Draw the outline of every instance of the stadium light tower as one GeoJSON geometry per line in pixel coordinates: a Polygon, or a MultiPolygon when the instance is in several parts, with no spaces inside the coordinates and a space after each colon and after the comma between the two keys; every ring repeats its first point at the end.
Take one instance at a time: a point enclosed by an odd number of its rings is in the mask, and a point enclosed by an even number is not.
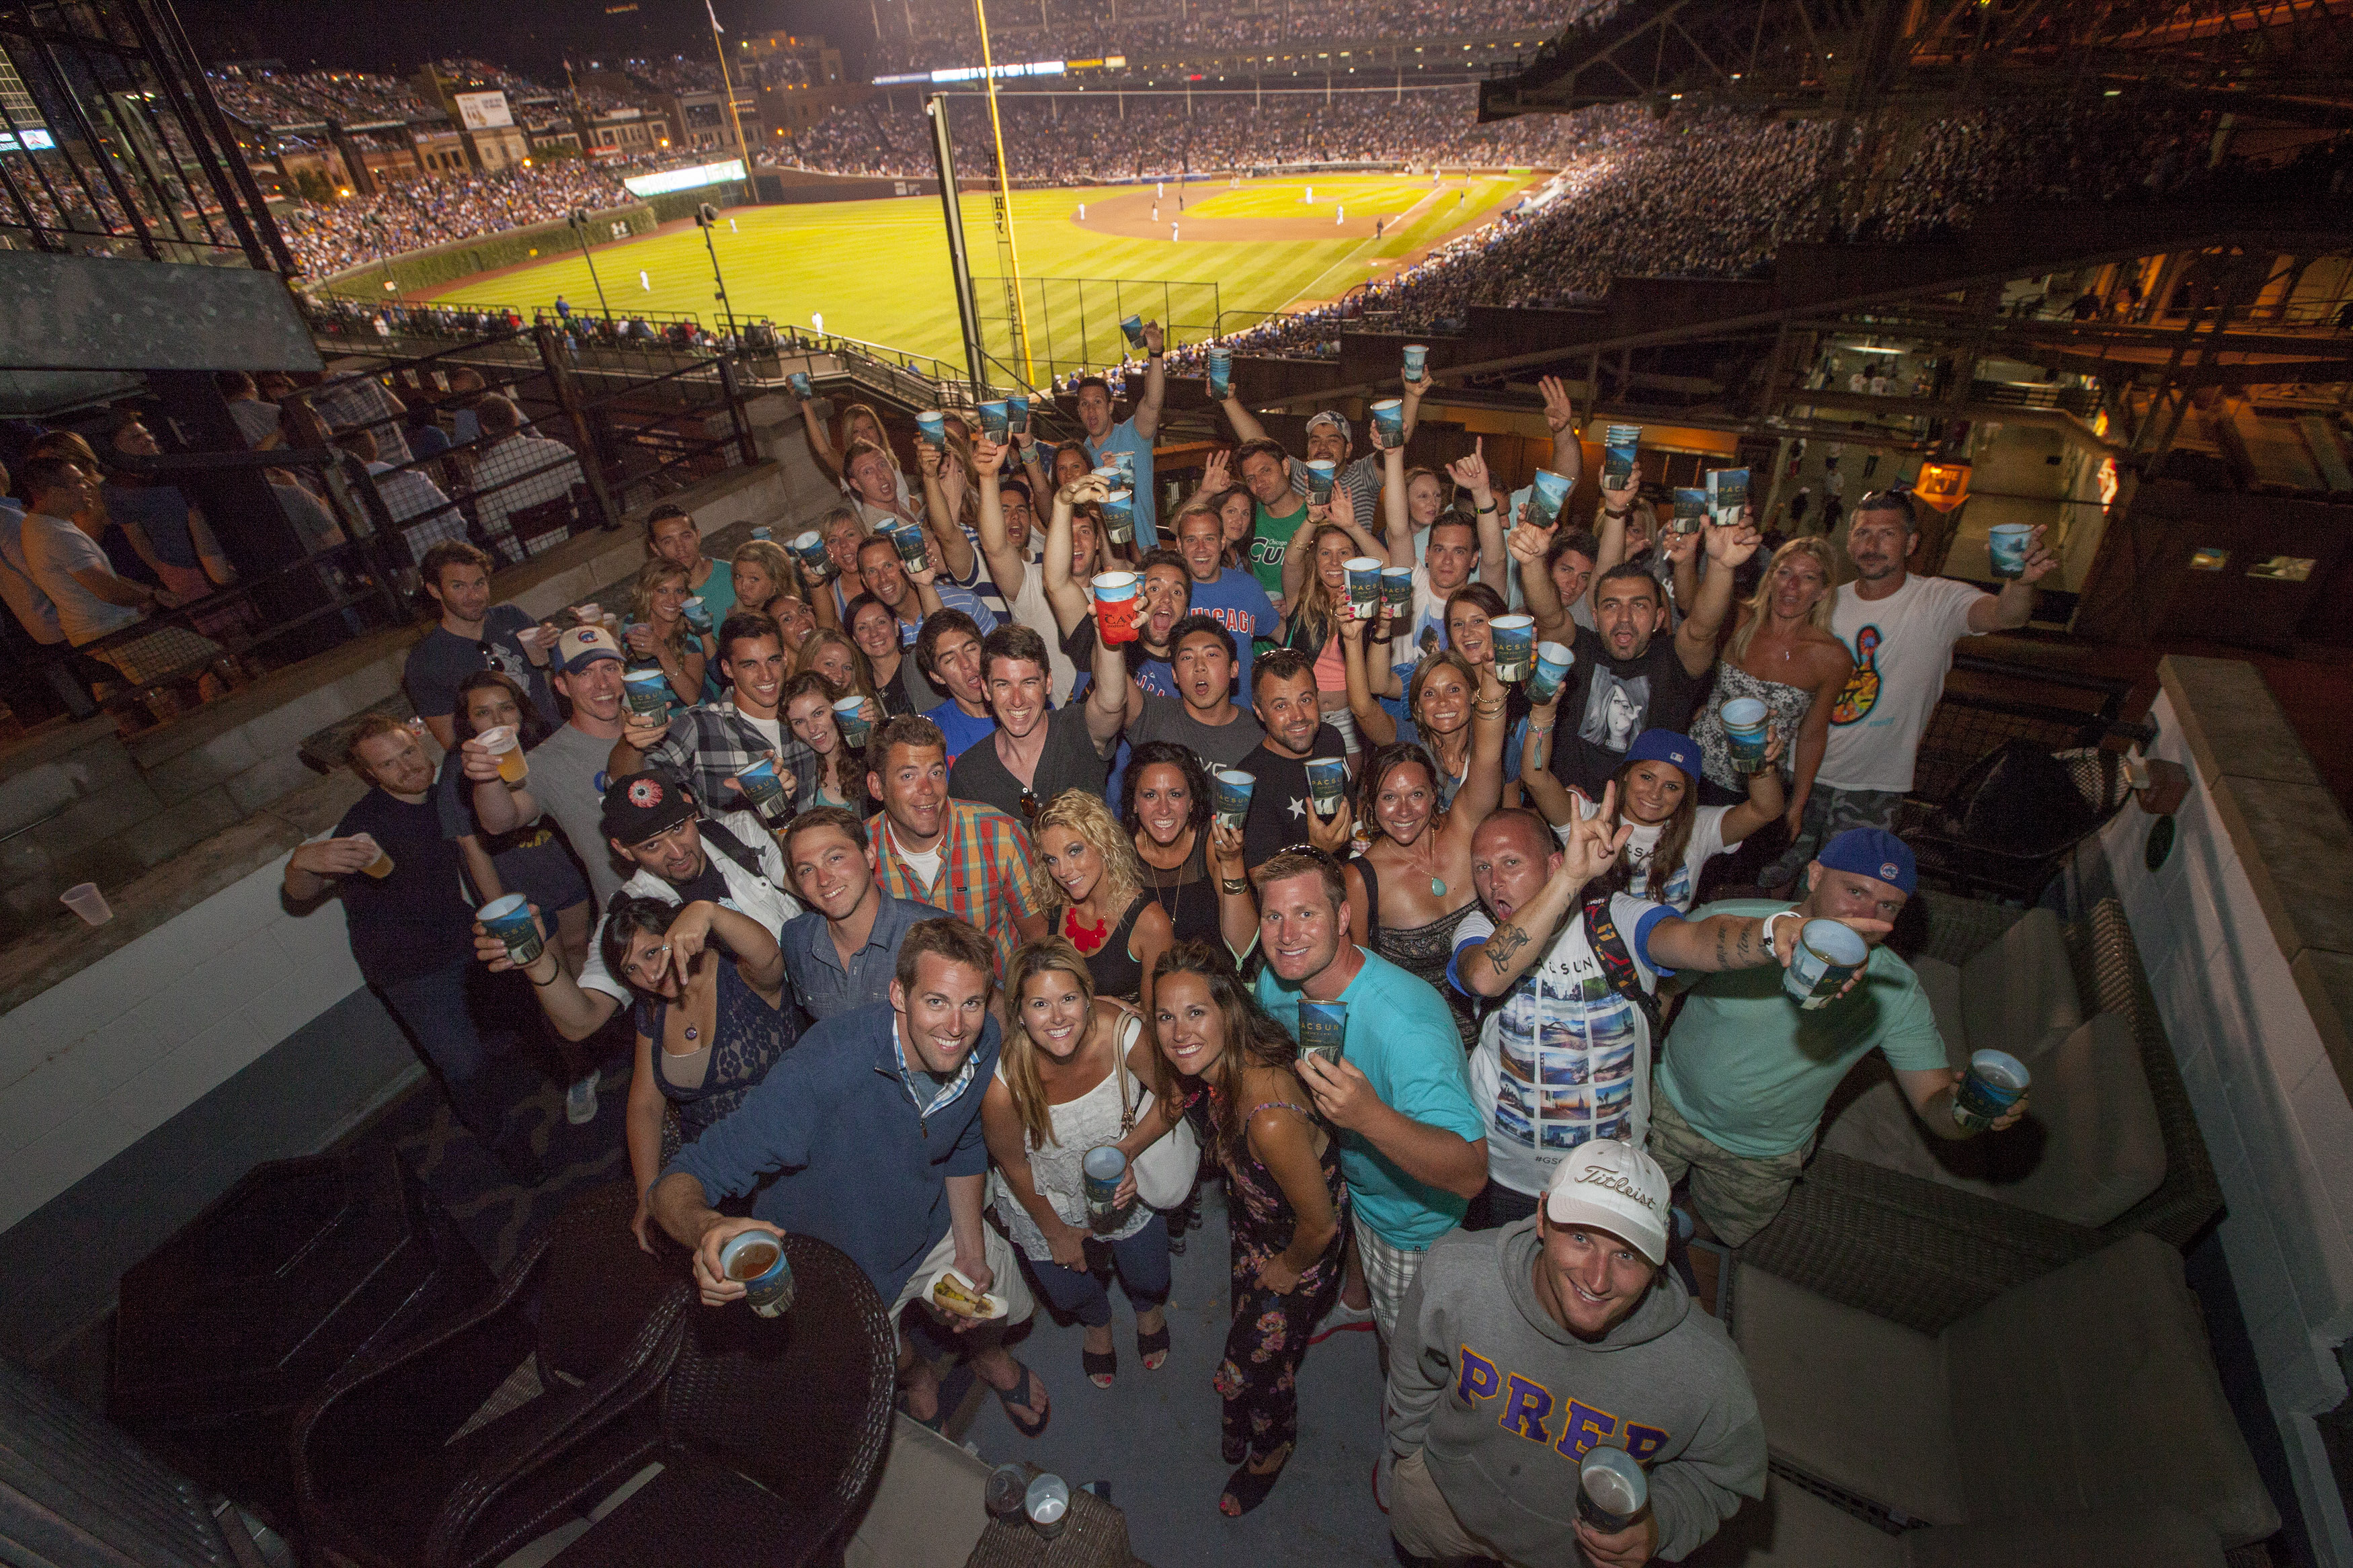
{"type": "Polygon", "coordinates": [[[703,232],[712,268],[717,289],[715,297],[722,306],[730,339],[739,337],[716,254],[713,231],[721,217],[719,210],[714,205],[707,202],[700,205],[695,215],[695,222],[703,232]]]}
{"type": "Polygon", "coordinates": [[[607,321],[611,321],[611,315],[601,283],[601,279],[595,268],[589,236],[591,218],[589,211],[584,207],[574,209],[568,219],[570,226],[577,232],[599,303],[600,314],[607,321]]]}

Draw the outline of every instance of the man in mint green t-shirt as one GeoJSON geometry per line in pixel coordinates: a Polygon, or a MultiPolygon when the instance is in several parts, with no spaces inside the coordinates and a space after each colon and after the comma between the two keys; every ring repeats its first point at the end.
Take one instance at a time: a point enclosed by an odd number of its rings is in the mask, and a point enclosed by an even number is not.
{"type": "Polygon", "coordinates": [[[1339,1130],[1342,1164],[1355,1214],[1355,1236],[1377,1323],[1385,1337],[1393,1334],[1403,1299],[1430,1243],[1456,1226],[1487,1175],[1485,1126],[1469,1090],[1461,1040],[1446,1004],[1429,984],[1346,939],[1347,902],[1337,868],[1328,859],[1294,849],[1271,858],[1261,870],[1261,943],[1266,962],[1255,988],[1259,1003],[1297,1039],[1300,1001],[1339,1001],[1346,1005],[1344,1053],[1337,1066],[1303,1055],[1296,1070],[1322,1114],[1339,1130]]]}
{"type": "MultiPolygon", "coordinates": [[[[1705,975],[1689,993],[1654,1075],[1648,1146],[1672,1183],[1690,1173],[1690,1201],[1720,1241],[1737,1247],[1771,1222],[1811,1150],[1827,1101],[1852,1067],[1873,1049],[1882,1050],[1915,1112],[1934,1134],[1957,1141],[1972,1135],[1952,1119],[1953,1093],[1962,1074],[1952,1068],[1927,999],[1910,966],[1873,938],[1869,965],[1852,991],[1816,1010],[1804,1010],[1783,992],[1780,968],[1735,970],[1705,975]]],[[[1894,921],[1917,886],[1914,858],[1901,840],[1881,829],[1853,829],[1833,837],[1809,868],[1809,892],[1797,906],[1762,900],[1725,900],[1694,911],[1694,920],[1718,914],[1894,921]]],[[[2026,1110],[2023,1096],[1994,1127],[2007,1129],[2026,1110]]]]}

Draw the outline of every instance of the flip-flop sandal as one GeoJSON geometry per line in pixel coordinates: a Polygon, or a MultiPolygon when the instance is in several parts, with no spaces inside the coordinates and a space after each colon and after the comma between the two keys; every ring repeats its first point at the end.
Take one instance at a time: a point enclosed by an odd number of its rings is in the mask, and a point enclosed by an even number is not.
{"type": "Polygon", "coordinates": [[[1039,1391],[1031,1369],[1018,1363],[1022,1374],[1019,1384],[1013,1389],[998,1389],[991,1385],[991,1391],[999,1401],[1008,1418],[1024,1436],[1034,1438],[1042,1433],[1050,1418],[1050,1406],[1032,1422],[1016,1414],[1017,1407],[1038,1409],[1037,1394],[1039,1391]]]}
{"type": "Polygon", "coordinates": [[[1113,1386],[1118,1364],[1115,1350],[1103,1353],[1082,1349],[1082,1368],[1091,1384],[1102,1389],[1108,1389],[1113,1386]]]}
{"type": "Polygon", "coordinates": [[[897,1403],[899,1411],[936,1435],[942,1433],[944,1421],[962,1403],[971,1387],[975,1375],[969,1365],[960,1364],[937,1381],[937,1401],[934,1416],[927,1418],[915,1417],[908,1407],[903,1389],[897,1403]]]}
{"type": "Polygon", "coordinates": [[[1165,1320],[1160,1329],[1147,1332],[1139,1327],[1135,1338],[1136,1349],[1145,1371],[1154,1371],[1165,1364],[1171,1349],[1170,1331],[1165,1320]]]}

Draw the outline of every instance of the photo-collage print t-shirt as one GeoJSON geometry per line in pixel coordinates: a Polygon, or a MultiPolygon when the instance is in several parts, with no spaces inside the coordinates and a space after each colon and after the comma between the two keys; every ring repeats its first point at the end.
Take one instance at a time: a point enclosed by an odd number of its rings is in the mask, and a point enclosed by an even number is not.
{"type": "MultiPolygon", "coordinates": [[[[1491,1178],[1522,1194],[1538,1194],[1562,1157],[1593,1137],[1615,1138],[1640,1145],[1647,1135],[1652,1042],[1643,1011],[1614,990],[1592,949],[1581,911],[1566,925],[1546,953],[1486,1016],[1469,1064],[1472,1095],[1486,1123],[1491,1178]]],[[[1659,975],[1643,958],[1649,929],[1673,912],[1662,906],[1621,894],[1612,897],[1609,911],[1645,990],[1654,992],[1659,975]]],[[[1484,908],[1474,908],[1457,929],[1453,975],[1483,958],[1465,950],[1484,942],[1495,929],[1484,908]]]]}
{"type": "Polygon", "coordinates": [[[1636,736],[1650,728],[1684,729],[1704,680],[1686,671],[1670,633],[1655,634],[1644,653],[1622,661],[1612,659],[1600,635],[1579,626],[1573,648],[1575,660],[1558,708],[1551,768],[1556,776],[1597,802],[1636,736]]]}

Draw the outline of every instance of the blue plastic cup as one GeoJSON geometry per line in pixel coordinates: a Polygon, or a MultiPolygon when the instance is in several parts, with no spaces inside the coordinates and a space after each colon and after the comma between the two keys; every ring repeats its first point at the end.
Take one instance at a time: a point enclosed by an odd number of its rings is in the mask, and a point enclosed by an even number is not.
{"type": "Polygon", "coordinates": [[[1783,990],[1807,1010],[1818,1009],[1834,999],[1846,980],[1869,962],[1869,947],[1862,936],[1837,921],[1817,919],[1806,921],[1799,933],[1797,951],[1785,973],[1783,990]]]}
{"type": "Polygon", "coordinates": [[[1418,383],[1422,380],[1429,349],[1427,345],[1410,342],[1402,348],[1403,365],[1402,377],[1406,382],[1418,383]]]}
{"type": "Polygon", "coordinates": [[[1140,315],[1131,314],[1122,319],[1120,325],[1131,350],[1143,350],[1145,346],[1143,320],[1140,315]]]}
{"type": "Polygon", "coordinates": [[[1117,1226],[1121,1213],[1115,1194],[1128,1165],[1127,1157],[1114,1145],[1103,1145],[1090,1149],[1082,1158],[1082,1179],[1089,1227],[1105,1233],[1117,1226]]]}
{"type": "Polygon", "coordinates": [[[1207,353],[1208,390],[1213,397],[1221,400],[1230,394],[1231,350],[1222,347],[1211,347],[1207,353]]]}
{"type": "Polygon", "coordinates": [[[1572,482],[1568,478],[1550,470],[1538,469],[1533,478],[1533,512],[1538,526],[1550,527],[1558,519],[1571,491],[1572,482]]]}
{"type": "Polygon", "coordinates": [[[1341,807],[1346,786],[1345,759],[1339,757],[1320,757],[1308,760],[1305,768],[1312,802],[1318,815],[1326,817],[1335,816],[1341,807]]]}
{"type": "Polygon", "coordinates": [[[813,384],[808,374],[803,372],[794,372],[788,374],[788,383],[796,396],[805,400],[814,398],[813,384]]]}
{"type": "Polygon", "coordinates": [[[544,943],[536,928],[525,895],[514,892],[489,902],[478,911],[478,918],[487,932],[504,942],[510,962],[519,968],[532,964],[544,949],[544,943]]]}
{"type": "Polygon", "coordinates": [[[991,443],[1001,445],[1007,443],[1010,437],[1010,416],[1008,404],[1005,400],[983,401],[977,405],[983,433],[991,443]]]}
{"type": "Polygon", "coordinates": [[[1537,644],[1533,672],[1525,688],[1527,697],[1532,704],[1542,704],[1552,700],[1562,686],[1574,661],[1573,651],[1567,646],[1548,641],[1537,644]]]}
{"type": "Polygon", "coordinates": [[[1756,773],[1763,769],[1768,743],[1768,710],[1765,703],[1754,698],[1736,698],[1724,703],[1721,712],[1732,768],[1739,773],[1756,773]]]}
{"type": "Polygon", "coordinates": [[[764,757],[733,776],[753,809],[765,818],[772,819],[784,808],[790,805],[785,795],[784,785],[771,759],[764,757]]]}
{"type": "Polygon", "coordinates": [[[1630,1528],[1647,1506],[1647,1478],[1640,1464],[1623,1448],[1597,1445],[1587,1452],[1579,1466],[1578,1515],[1598,1532],[1615,1535],[1630,1528]]]}
{"type": "Polygon", "coordinates": [[[1602,485],[1607,489],[1623,489],[1630,481],[1638,458],[1639,445],[1642,431],[1640,426],[1611,425],[1605,430],[1602,485]]]}
{"type": "Polygon", "coordinates": [[[1705,488],[1710,512],[1718,526],[1730,526],[1739,522],[1747,504],[1749,471],[1746,468],[1718,468],[1707,472],[1705,488]]]}
{"type": "Polygon", "coordinates": [[[1328,1064],[1336,1065],[1344,1053],[1347,1005],[1337,1001],[1324,1002],[1303,999],[1298,1005],[1299,1045],[1303,1055],[1321,1055],[1328,1064]]]}
{"type": "Polygon", "coordinates": [[[766,541],[771,540],[773,536],[773,530],[765,526],[756,526],[750,531],[750,537],[754,540],[766,541]]]}
{"type": "Polygon", "coordinates": [[[2003,1114],[2025,1093],[2031,1083],[2031,1071],[2014,1057],[1992,1048],[1973,1052],[1968,1070],[1956,1090],[1952,1114],[1957,1124],[1970,1131],[1984,1131],[2003,1114]]]}
{"type": "Polygon", "coordinates": [[[1305,463],[1308,475],[1308,497],[1311,504],[1321,506],[1328,503],[1336,480],[1337,465],[1330,460],[1317,459],[1305,463]]]}
{"type": "Polygon", "coordinates": [[[944,446],[944,415],[940,409],[926,409],[917,413],[915,416],[921,440],[935,447],[944,446]]]}
{"type": "Polygon", "coordinates": [[[863,711],[865,700],[862,696],[853,695],[836,701],[833,706],[837,724],[844,744],[854,749],[866,746],[872,726],[863,711]]]}
{"type": "Polygon", "coordinates": [[[780,1237],[764,1230],[746,1230],[731,1238],[721,1248],[721,1268],[724,1277],[745,1283],[747,1302],[757,1315],[774,1318],[790,1308],[795,1297],[794,1278],[780,1237]]]}
{"type": "Polygon", "coordinates": [[[2031,526],[2021,524],[2001,524],[1990,528],[1989,535],[1989,547],[1992,574],[1998,578],[2014,580],[2023,576],[2031,538],[2031,526]]]}
{"type": "Polygon", "coordinates": [[[1490,624],[1496,677],[1500,680],[1515,683],[1526,680],[1532,672],[1535,647],[1535,629],[1533,618],[1525,615],[1508,615],[1493,618],[1490,624]]]}
{"type": "Polygon", "coordinates": [[[1371,405],[1371,416],[1376,444],[1385,450],[1401,445],[1404,439],[1404,416],[1402,401],[1398,399],[1384,399],[1371,405]]]}
{"type": "Polygon", "coordinates": [[[709,634],[713,628],[712,618],[703,600],[699,596],[691,596],[682,602],[681,616],[691,628],[700,634],[709,634]]]}
{"type": "Polygon", "coordinates": [[[892,529],[892,540],[905,569],[911,572],[922,572],[929,566],[927,545],[923,530],[915,525],[902,524],[892,529]]]}
{"type": "Polygon", "coordinates": [[[1026,434],[1029,428],[1029,410],[1030,405],[1029,397],[1018,395],[1007,398],[1008,427],[1010,433],[1016,435],[1026,434]]]}
{"type": "Polygon", "coordinates": [[[1413,569],[1409,567],[1384,567],[1381,572],[1382,599],[1384,606],[1394,615],[1402,616],[1410,614],[1413,599],[1413,569]]]}
{"type": "Polygon", "coordinates": [[[1132,490],[1134,484],[1134,455],[1133,451],[1122,449],[1106,454],[1110,466],[1116,468],[1120,476],[1122,486],[1132,490]]]}
{"type": "Polygon", "coordinates": [[[1384,563],[1375,557],[1357,557],[1348,559],[1345,564],[1346,592],[1352,618],[1361,621],[1369,621],[1377,618],[1382,600],[1384,563]]]}
{"type": "Polygon", "coordinates": [[[813,584],[820,584],[833,580],[838,574],[838,569],[832,560],[821,534],[815,531],[806,531],[792,540],[792,551],[800,564],[804,577],[813,584]]]}
{"type": "Polygon", "coordinates": [[[1255,775],[1236,770],[1219,768],[1212,775],[1213,805],[1216,821],[1220,825],[1240,830],[1248,814],[1255,784],[1255,775]]]}
{"type": "Polygon", "coordinates": [[[659,717],[667,714],[670,705],[670,689],[667,678],[659,668],[631,670],[625,673],[625,700],[631,712],[649,717],[659,717]]]}
{"type": "Polygon", "coordinates": [[[1108,536],[1113,543],[1127,543],[1133,541],[1134,534],[1133,493],[1128,489],[1113,489],[1100,503],[1108,536]]]}

